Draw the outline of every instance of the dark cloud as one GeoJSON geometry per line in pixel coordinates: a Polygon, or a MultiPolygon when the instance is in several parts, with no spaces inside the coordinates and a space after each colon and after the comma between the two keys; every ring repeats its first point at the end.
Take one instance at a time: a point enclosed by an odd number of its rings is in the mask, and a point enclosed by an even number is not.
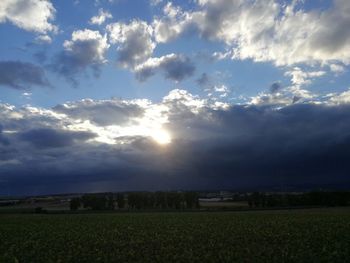
{"type": "Polygon", "coordinates": [[[38,51],[33,54],[34,59],[39,63],[42,64],[46,62],[47,60],[47,55],[46,51],[41,51],[43,50],[39,51],[38,51]]]}
{"type": "Polygon", "coordinates": [[[170,79],[176,81],[181,81],[186,78],[193,76],[195,70],[195,66],[189,57],[182,55],[171,54],[158,58],[152,58],[148,61],[143,64],[139,65],[136,69],[136,78],[141,81],[144,81],[155,74],[159,71],[164,74],[165,78],[170,79]]]}
{"type": "Polygon", "coordinates": [[[121,66],[127,68],[133,68],[138,65],[144,62],[151,57],[154,49],[156,45],[152,39],[152,29],[150,25],[143,21],[139,20],[132,20],[129,24],[119,23],[114,23],[110,24],[106,27],[111,43],[118,45],[118,61],[121,66]]]}
{"type": "Polygon", "coordinates": [[[74,31],[72,35],[72,39],[64,42],[65,49],[56,55],[49,67],[52,70],[65,78],[75,86],[78,84],[77,80],[77,76],[85,72],[90,69],[95,77],[98,77],[100,73],[100,68],[106,61],[104,56],[109,47],[107,43],[106,37],[101,35],[98,31],[94,31],[86,29],[82,30],[74,31]]]}
{"type": "MultiPolygon", "coordinates": [[[[81,55],[73,54],[69,52],[63,51],[56,55],[52,64],[50,64],[50,68],[57,73],[73,84],[74,86],[78,86],[77,75],[82,73],[86,70],[90,68],[92,71],[94,76],[97,77],[100,75],[100,67],[97,65],[93,65],[89,60],[89,55],[85,56],[86,55],[82,53],[81,55]]],[[[92,47],[87,44],[85,48],[87,50],[86,54],[91,54],[88,50],[92,47]]]]}
{"type": "Polygon", "coordinates": [[[19,137],[21,140],[29,142],[38,148],[53,148],[71,146],[74,142],[79,141],[85,141],[96,136],[92,133],[88,132],[75,132],[59,130],[56,130],[48,128],[41,128],[39,129],[33,129],[19,134],[19,137]]]}
{"type": "MultiPolygon", "coordinates": [[[[6,159],[0,163],[0,181],[11,185],[16,193],[32,193],[33,189],[40,192],[85,191],[153,190],[166,189],[196,189],[303,190],[307,188],[326,187],[333,188],[350,186],[348,158],[350,154],[350,105],[346,104],[334,105],[326,104],[299,103],[277,108],[269,105],[236,105],[223,109],[214,107],[183,91],[174,91],[166,97],[160,105],[166,108],[166,115],[169,121],[163,128],[172,133],[172,143],[166,146],[159,146],[153,139],[142,136],[127,136],[115,138],[123,144],[109,144],[86,140],[96,136],[90,132],[76,132],[55,128],[55,122],[51,121],[50,128],[45,128],[33,118],[31,129],[15,133],[6,134],[11,143],[0,148],[1,153],[6,154],[6,159]]],[[[82,106],[86,112],[97,109],[82,106]]],[[[19,123],[14,126],[20,131],[23,124],[19,123]]],[[[12,122],[20,121],[8,119],[6,127],[12,122]]],[[[93,118],[93,114],[85,114],[86,118],[93,118]]],[[[68,122],[62,119],[56,125],[68,122]]],[[[104,110],[101,104],[99,114],[104,110]]],[[[71,123],[79,116],[78,112],[71,123]]],[[[44,120],[47,126],[50,121],[44,120]]]]}
{"type": "Polygon", "coordinates": [[[195,70],[195,67],[193,63],[188,57],[182,57],[181,55],[178,59],[170,60],[165,62],[162,66],[163,69],[165,73],[165,77],[176,81],[180,81],[187,77],[188,77],[192,76],[195,70]]]}
{"type": "Polygon", "coordinates": [[[202,73],[202,75],[196,80],[197,84],[201,87],[208,87],[206,86],[210,85],[211,82],[209,77],[207,73],[202,73]]]}
{"type": "Polygon", "coordinates": [[[25,62],[17,61],[0,61],[0,85],[15,89],[19,89],[22,90],[31,88],[33,86],[47,86],[45,87],[51,86],[46,78],[44,70],[40,67],[34,64],[25,62]]]}
{"type": "Polygon", "coordinates": [[[3,146],[9,145],[9,141],[3,134],[3,128],[1,124],[0,125],[0,144],[5,145],[3,146]]]}
{"type": "Polygon", "coordinates": [[[280,82],[274,82],[270,87],[270,93],[275,93],[279,91],[280,89],[281,91],[282,86],[280,82]]]}

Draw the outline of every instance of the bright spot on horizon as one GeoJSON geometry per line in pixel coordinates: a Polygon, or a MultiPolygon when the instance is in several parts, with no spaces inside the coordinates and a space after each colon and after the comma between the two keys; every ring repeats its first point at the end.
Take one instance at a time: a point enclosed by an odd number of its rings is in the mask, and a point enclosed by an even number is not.
{"type": "Polygon", "coordinates": [[[154,130],[151,135],[151,136],[158,144],[165,145],[171,143],[171,138],[170,133],[163,129],[158,129],[160,130],[154,130]]]}

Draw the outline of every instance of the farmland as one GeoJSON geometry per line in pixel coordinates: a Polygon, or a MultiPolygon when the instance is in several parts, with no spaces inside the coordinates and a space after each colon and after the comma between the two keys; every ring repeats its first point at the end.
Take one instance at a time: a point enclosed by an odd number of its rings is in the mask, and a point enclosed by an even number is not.
{"type": "Polygon", "coordinates": [[[75,214],[26,214],[0,215],[0,262],[164,262],[346,262],[350,257],[350,209],[329,209],[240,212],[194,212],[160,213],[117,213],[75,214]]]}

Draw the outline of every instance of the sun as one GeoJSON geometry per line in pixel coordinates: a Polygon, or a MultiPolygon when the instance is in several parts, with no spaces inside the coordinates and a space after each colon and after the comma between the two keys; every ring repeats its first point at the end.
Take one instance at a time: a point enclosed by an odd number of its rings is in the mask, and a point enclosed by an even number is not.
{"type": "Polygon", "coordinates": [[[171,143],[171,138],[170,133],[162,129],[158,129],[160,130],[154,130],[151,135],[151,136],[158,144],[165,145],[171,143]]]}

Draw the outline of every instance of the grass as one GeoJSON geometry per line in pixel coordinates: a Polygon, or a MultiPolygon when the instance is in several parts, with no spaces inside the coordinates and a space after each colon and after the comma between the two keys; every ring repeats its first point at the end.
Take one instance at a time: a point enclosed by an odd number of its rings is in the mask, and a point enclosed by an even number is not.
{"type": "Polygon", "coordinates": [[[255,212],[163,213],[88,214],[46,215],[23,214],[19,215],[0,215],[0,262],[161,262],[347,262],[350,257],[350,209],[320,209],[318,210],[255,212]]]}

